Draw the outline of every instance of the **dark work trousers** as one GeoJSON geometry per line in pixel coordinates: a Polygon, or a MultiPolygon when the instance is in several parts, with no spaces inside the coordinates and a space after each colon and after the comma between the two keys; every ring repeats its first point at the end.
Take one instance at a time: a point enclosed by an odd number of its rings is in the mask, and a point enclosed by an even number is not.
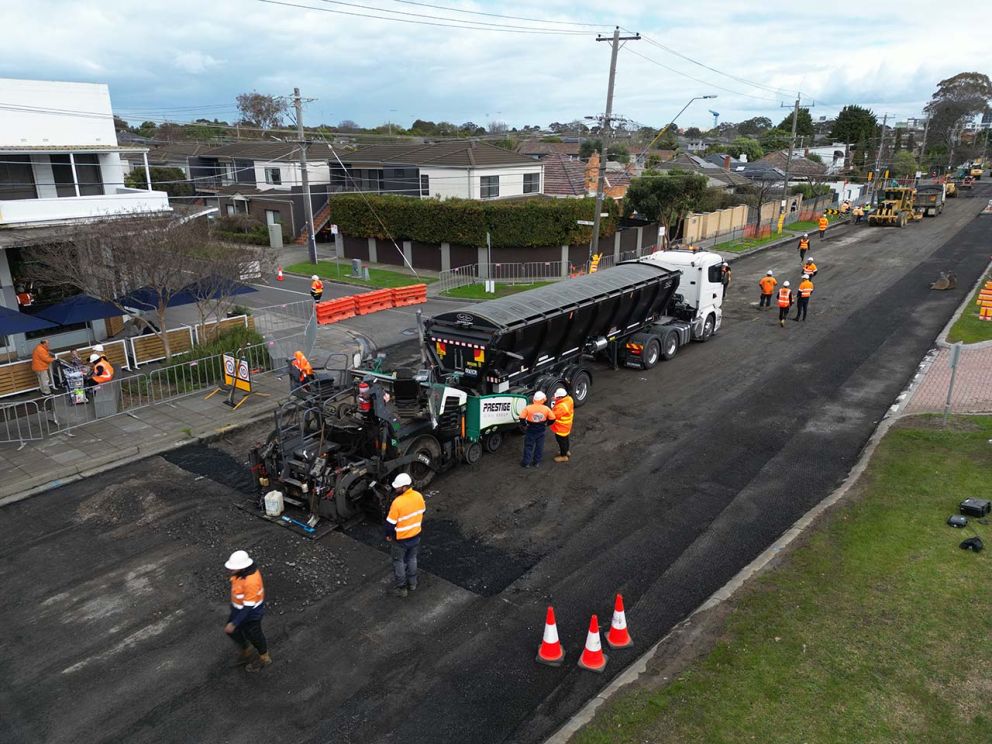
{"type": "Polygon", "coordinates": [[[808,249],[804,249],[800,248],[799,251],[801,263],[805,263],[805,256],[808,251],[808,249]]]}
{"type": "Polygon", "coordinates": [[[546,430],[546,423],[535,424],[530,423],[526,426],[523,454],[521,465],[524,466],[537,465],[541,463],[543,452],[546,430]]]}
{"type": "Polygon", "coordinates": [[[569,436],[567,435],[563,436],[555,433],[555,438],[559,447],[561,457],[562,456],[567,456],[569,453],[569,436]]]}
{"type": "Polygon", "coordinates": [[[322,297],[323,292],[318,292],[311,290],[311,292],[310,293],[315,303],[320,301],[322,297]]]}
{"type": "Polygon", "coordinates": [[[820,230],[819,233],[819,235],[821,239],[825,239],[825,230],[820,230]]]}
{"type": "Polygon", "coordinates": [[[809,298],[803,298],[801,297],[797,299],[797,313],[795,320],[800,320],[800,316],[804,322],[806,319],[808,308],[809,298]]]}
{"type": "Polygon", "coordinates": [[[759,307],[771,307],[772,294],[760,294],[759,307]]]}
{"type": "Polygon", "coordinates": [[[392,541],[390,551],[393,564],[395,587],[399,589],[408,587],[417,588],[418,555],[420,542],[420,535],[408,539],[392,541]]]}
{"type": "Polygon", "coordinates": [[[247,620],[241,623],[230,636],[233,641],[242,649],[247,649],[251,645],[255,647],[260,655],[267,653],[267,641],[261,627],[261,617],[253,620],[247,620]]]}
{"type": "Polygon", "coordinates": [[[779,307],[779,320],[782,321],[788,318],[790,307],[786,306],[787,307],[779,307]]]}

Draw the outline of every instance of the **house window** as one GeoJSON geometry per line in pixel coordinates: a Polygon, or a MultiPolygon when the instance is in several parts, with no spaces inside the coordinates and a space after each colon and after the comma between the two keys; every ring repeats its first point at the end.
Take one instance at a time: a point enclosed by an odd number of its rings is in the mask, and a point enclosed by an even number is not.
{"type": "Polygon", "coordinates": [[[491,198],[495,198],[499,197],[499,176],[480,176],[480,198],[484,199],[491,198]]]}
{"type": "Polygon", "coordinates": [[[276,210],[265,210],[266,220],[267,225],[271,226],[274,225],[281,225],[281,213],[276,210]]]}
{"type": "Polygon", "coordinates": [[[527,194],[532,193],[540,193],[540,173],[525,173],[523,177],[523,193],[527,194]]]}
{"type": "Polygon", "coordinates": [[[420,195],[425,198],[430,196],[430,191],[429,176],[423,173],[420,177],[420,195]]]}
{"type": "Polygon", "coordinates": [[[236,209],[234,205],[230,204],[226,206],[226,212],[228,216],[235,216],[236,214],[236,209]]]}
{"type": "Polygon", "coordinates": [[[281,173],[281,168],[264,168],[265,184],[280,185],[282,184],[281,173]]]}
{"type": "MultiPolygon", "coordinates": [[[[75,164],[75,173],[79,189],[79,195],[84,196],[101,195],[105,193],[99,161],[99,156],[95,154],[78,154],[73,157],[75,164]]],[[[72,163],[69,155],[53,154],[50,159],[57,197],[73,197],[77,195],[73,180],[72,163]]]]}
{"type": "Polygon", "coordinates": [[[33,199],[37,197],[33,172],[30,156],[24,155],[4,154],[0,160],[0,200],[33,199]]]}

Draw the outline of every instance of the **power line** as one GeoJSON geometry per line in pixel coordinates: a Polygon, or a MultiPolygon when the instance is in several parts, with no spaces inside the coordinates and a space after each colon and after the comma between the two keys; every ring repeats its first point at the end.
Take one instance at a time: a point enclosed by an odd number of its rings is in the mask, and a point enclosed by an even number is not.
{"type": "Polygon", "coordinates": [[[736,95],[746,97],[765,102],[769,102],[780,103],[779,99],[766,98],[727,88],[699,78],[667,65],[631,49],[627,49],[627,52],[643,59],[671,72],[685,77],[699,83],[736,95]]]}
{"type": "Polygon", "coordinates": [[[559,21],[499,14],[480,11],[468,10],[410,0],[392,0],[395,2],[417,6],[426,7],[459,13],[516,20],[528,21],[542,23],[603,28],[606,24],[598,24],[578,22],[559,21]]]}

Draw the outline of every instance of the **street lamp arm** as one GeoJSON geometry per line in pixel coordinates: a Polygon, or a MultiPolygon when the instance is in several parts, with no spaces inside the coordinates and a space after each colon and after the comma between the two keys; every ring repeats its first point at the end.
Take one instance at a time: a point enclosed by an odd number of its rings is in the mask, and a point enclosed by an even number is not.
{"type": "Polygon", "coordinates": [[[666,134],[668,130],[672,127],[675,122],[694,101],[699,100],[715,98],[718,97],[715,95],[705,95],[691,98],[675,116],[669,123],[665,125],[648,145],[643,150],[642,155],[646,154],[657,141],[666,134]]]}

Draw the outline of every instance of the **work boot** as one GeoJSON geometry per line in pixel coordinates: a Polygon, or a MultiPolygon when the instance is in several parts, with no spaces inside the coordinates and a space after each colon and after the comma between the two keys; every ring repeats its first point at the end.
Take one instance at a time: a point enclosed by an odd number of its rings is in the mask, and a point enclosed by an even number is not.
{"type": "Polygon", "coordinates": [[[272,660],[270,654],[267,652],[263,654],[260,654],[258,658],[250,663],[245,667],[246,671],[250,673],[260,672],[265,667],[271,664],[272,660]]]}
{"type": "Polygon", "coordinates": [[[554,457],[554,461],[560,463],[569,461],[569,457],[566,455],[564,456],[561,455],[554,457]]]}
{"type": "Polygon", "coordinates": [[[415,592],[417,588],[417,582],[415,581],[409,581],[408,584],[408,591],[411,592],[415,592]]]}
{"type": "Polygon", "coordinates": [[[254,648],[250,646],[243,649],[239,652],[235,666],[245,666],[250,662],[254,653],[254,648]]]}
{"type": "Polygon", "coordinates": [[[394,588],[392,592],[395,597],[404,598],[408,596],[408,590],[405,586],[403,587],[398,587],[394,588]]]}
{"type": "Polygon", "coordinates": [[[780,319],[780,327],[784,327],[784,319],[780,319]]]}

